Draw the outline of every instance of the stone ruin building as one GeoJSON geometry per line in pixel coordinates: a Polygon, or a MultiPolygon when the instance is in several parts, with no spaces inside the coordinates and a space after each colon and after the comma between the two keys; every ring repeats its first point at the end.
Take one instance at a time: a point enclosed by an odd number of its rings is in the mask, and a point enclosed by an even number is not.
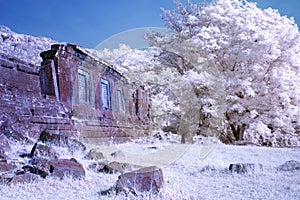
{"type": "Polygon", "coordinates": [[[21,137],[37,138],[41,132],[45,130],[50,133],[79,138],[84,143],[120,142],[133,137],[148,135],[150,122],[149,109],[149,94],[143,87],[129,84],[127,79],[116,69],[111,65],[100,59],[93,57],[87,50],[76,45],[66,44],[56,44],[51,46],[50,50],[41,53],[42,61],[41,66],[33,66],[23,62],[15,58],[9,58],[1,55],[0,60],[1,65],[0,70],[0,76],[1,80],[0,85],[1,131],[6,131],[14,133],[15,137],[21,137]]]}

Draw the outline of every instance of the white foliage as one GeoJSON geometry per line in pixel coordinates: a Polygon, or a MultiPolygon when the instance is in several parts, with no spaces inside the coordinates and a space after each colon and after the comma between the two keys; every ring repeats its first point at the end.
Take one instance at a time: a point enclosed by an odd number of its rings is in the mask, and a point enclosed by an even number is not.
{"type": "MultiPolygon", "coordinates": [[[[259,123],[272,126],[279,132],[286,134],[295,133],[295,123],[300,124],[299,108],[300,84],[299,74],[300,62],[300,36],[298,28],[293,19],[289,19],[285,16],[281,16],[278,11],[270,8],[263,10],[258,8],[255,3],[239,0],[218,0],[208,4],[194,4],[189,1],[187,7],[176,0],[177,8],[172,11],[163,9],[163,17],[168,27],[176,32],[168,35],[149,35],[148,39],[151,45],[161,47],[172,46],[175,52],[184,52],[183,57],[193,54],[204,55],[201,51],[205,50],[207,55],[213,61],[225,80],[225,86],[227,106],[227,123],[235,125],[244,124],[249,128],[247,135],[259,123]],[[273,119],[278,119],[276,126],[273,119]],[[250,112],[255,110],[255,115],[250,112]]],[[[264,135],[266,130],[260,129],[255,129],[259,134],[264,135]]],[[[274,131],[268,137],[278,132],[274,131]]]]}
{"type": "Polygon", "coordinates": [[[39,67],[42,60],[40,56],[41,51],[42,52],[50,49],[52,44],[57,43],[57,42],[48,38],[42,37],[36,37],[28,35],[20,34],[15,33],[8,28],[4,26],[0,26],[0,54],[3,54],[9,57],[16,58],[25,62],[25,63],[29,63],[39,67]]]}

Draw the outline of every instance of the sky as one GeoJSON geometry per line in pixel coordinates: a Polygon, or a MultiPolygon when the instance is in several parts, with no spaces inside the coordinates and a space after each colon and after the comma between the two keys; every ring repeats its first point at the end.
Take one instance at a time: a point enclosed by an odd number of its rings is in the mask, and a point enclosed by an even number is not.
{"type": "MultiPolygon", "coordinates": [[[[14,32],[36,36],[44,36],[60,42],[74,43],[89,48],[94,48],[108,39],[114,36],[129,30],[146,27],[165,27],[161,17],[161,8],[171,9],[174,8],[173,0],[89,0],[87,1],[81,0],[0,0],[0,25],[8,26],[14,32]]],[[[263,8],[270,8],[278,9],[281,15],[286,15],[289,17],[294,17],[297,24],[300,24],[300,0],[250,0],[258,3],[258,7],[263,8]]],[[[204,0],[191,0],[195,3],[200,2],[204,2],[204,0]]]]}

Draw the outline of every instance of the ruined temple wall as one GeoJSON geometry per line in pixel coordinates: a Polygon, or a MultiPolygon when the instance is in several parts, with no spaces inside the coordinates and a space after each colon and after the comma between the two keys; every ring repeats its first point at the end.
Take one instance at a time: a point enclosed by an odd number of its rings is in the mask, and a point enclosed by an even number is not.
{"type": "Polygon", "coordinates": [[[77,132],[75,130],[70,115],[63,105],[52,99],[48,99],[42,98],[39,75],[38,71],[39,67],[24,62],[15,58],[2,55],[0,55],[0,123],[1,131],[8,131],[20,139],[25,137],[29,138],[36,139],[43,130],[48,130],[51,134],[51,132],[68,136],[76,137],[77,132]]]}
{"type": "Polygon", "coordinates": [[[148,95],[141,87],[128,84],[127,79],[111,66],[101,61],[94,58],[75,45],[53,45],[50,51],[42,53],[43,61],[41,68],[52,68],[55,72],[54,83],[53,87],[48,88],[47,94],[54,95],[56,99],[64,104],[71,109],[72,117],[76,128],[80,134],[82,141],[95,143],[113,138],[118,139],[129,137],[141,136],[146,135],[149,123],[148,106],[148,95]],[[110,85],[105,89],[109,90],[109,105],[105,106],[108,102],[103,102],[103,88],[102,83],[110,85]]]}
{"type": "Polygon", "coordinates": [[[13,130],[23,137],[37,138],[42,131],[46,130],[51,133],[74,137],[75,138],[80,137],[82,141],[86,141],[95,143],[113,138],[122,140],[129,137],[144,136],[148,131],[149,122],[148,107],[148,94],[142,87],[129,84],[124,76],[123,76],[111,66],[90,56],[75,45],[59,45],[52,45],[51,50],[41,53],[43,61],[41,66],[36,66],[24,62],[15,58],[0,55],[0,128],[3,129],[2,124],[10,125],[5,129],[13,130]],[[101,100],[101,78],[109,82],[110,98],[110,108],[104,109],[101,100]],[[87,97],[84,102],[80,102],[79,95],[79,72],[83,72],[87,74],[88,78],[87,87],[87,97]]]}
{"type": "Polygon", "coordinates": [[[40,85],[38,84],[31,85],[30,83],[38,82],[39,78],[38,75],[38,71],[36,71],[33,65],[26,64],[19,60],[14,58],[10,58],[2,55],[0,55],[0,62],[1,66],[0,70],[1,74],[0,78],[2,86],[3,85],[5,85],[12,90],[12,91],[17,92],[20,94],[34,96],[40,93],[40,85]]]}

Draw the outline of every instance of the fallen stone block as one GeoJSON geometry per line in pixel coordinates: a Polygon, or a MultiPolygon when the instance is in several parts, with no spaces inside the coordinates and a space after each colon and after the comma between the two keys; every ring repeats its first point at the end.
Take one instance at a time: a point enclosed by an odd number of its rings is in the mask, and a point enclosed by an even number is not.
{"type": "Polygon", "coordinates": [[[116,184],[116,193],[131,193],[135,195],[146,194],[156,194],[160,191],[163,186],[164,181],[163,178],[163,173],[161,169],[155,166],[150,166],[152,167],[146,167],[135,171],[129,172],[119,176],[117,181],[116,184]]]}
{"type": "Polygon", "coordinates": [[[84,158],[84,159],[93,160],[99,160],[104,159],[104,157],[103,153],[95,149],[91,149],[88,153],[84,158]]]}
{"type": "Polygon", "coordinates": [[[27,172],[22,174],[16,175],[10,180],[9,184],[14,184],[27,183],[31,183],[35,181],[37,181],[41,178],[39,177],[41,176],[27,172]]]}
{"type": "Polygon", "coordinates": [[[70,159],[60,159],[52,161],[51,160],[50,171],[51,175],[58,178],[62,179],[66,176],[68,176],[77,179],[84,178],[85,176],[85,171],[83,167],[76,159],[72,158],[70,159]]]}
{"type": "Polygon", "coordinates": [[[207,166],[202,167],[200,171],[201,172],[203,173],[208,172],[216,172],[218,170],[215,166],[209,165],[205,165],[207,166]]]}
{"type": "Polygon", "coordinates": [[[277,168],[280,171],[293,171],[300,170],[300,162],[293,160],[289,160],[291,161],[288,161],[281,165],[277,168]]]}
{"type": "Polygon", "coordinates": [[[104,165],[102,169],[99,169],[99,172],[108,173],[108,174],[121,173],[128,172],[142,168],[144,168],[141,166],[128,163],[123,163],[114,161],[104,165]]]}
{"type": "Polygon", "coordinates": [[[13,164],[8,163],[6,160],[2,160],[4,161],[0,161],[0,173],[3,172],[7,173],[8,172],[12,172],[17,169],[17,166],[13,164]]]}
{"type": "Polygon", "coordinates": [[[39,157],[51,159],[58,159],[58,153],[50,146],[46,145],[42,143],[36,143],[33,147],[30,154],[30,157],[39,157]]]}
{"type": "Polygon", "coordinates": [[[235,164],[230,164],[229,169],[232,173],[233,172],[240,174],[251,173],[259,172],[263,170],[263,168],[262,164],[248,163],[239,163],[235,164]]]}
{"type": "Polygon", "coordinates": [[[50,171],[51,162],[50,159],[44,158],[34,158],[29,161],[29,164],[37,170],[39,170],[37,171],[42,173],[36,173],[38,174],[42,177],[45,177],[51,174],[50,171]]]}
{"type": "Polygon", "coordinates": [[[88,165],[88,169],[93,171],[96,172],[101,172],[101,171],[104,167],[104,166],[108,164],[108,162],[106,161],[101,161],[99,162],[93,162],[88,165]]]}
{"type": "Polygon", "coordinates": [[[22,167],[22,169],[29,173],[41,176],[43,178],[44,178],[50,174],[46,171],[48,170],[42,170],[35,166],[26,165],[22,167]]]}

